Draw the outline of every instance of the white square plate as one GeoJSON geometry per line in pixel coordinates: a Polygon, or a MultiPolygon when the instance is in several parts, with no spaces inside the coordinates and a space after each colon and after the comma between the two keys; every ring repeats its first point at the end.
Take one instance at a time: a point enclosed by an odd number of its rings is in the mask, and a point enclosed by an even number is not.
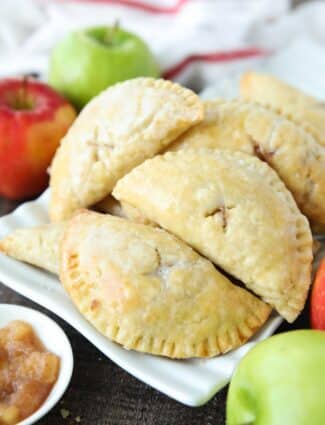
{"type": "MultiPolygon", "coordinates": [[[[44,271],[12,259],[0,254],[0,281],[12,289],[50,310],[66,321],[76,329],[108,357],[121,367],[139,379],[171,397],[187,405],[196,406],[204,404],[218,391],[228,383],[233,372],[240,359],[259,341],[271,335],[280,324],[282,320],[279,316],[273,316],[250,342],[228,354],[211,359],[198,359],[182,361],[147,355],[133,351],[129,351],[106,339],[87,322],[74,306],[64,291],[57,277],[44,271]]],[[[0,219],[0,238],[17,228],[30,227],[48,222],[47,208],[48,202],[48,191],[35,201],[26,203],[17,208],[14,212],[0,219]]]]}
{"type": "MultiPolygon", "coordinates": [[[[240,360],[255,344],[271,335],[282,322],[280,316],[273,315],[256,336],[242,347],[227,354],[212,359],[179,361],[156,357],[126,350],[105,338],[92,327],[80,314],[68,298],[59,282],[57,277],[34,267],[19,262],[0,254],[0,281],[21,294],[47,308],[65,320],[82,334],[109,358],[121,367],[139,379],[171,397],[189,406],[198,406],[207,402],[217,392],[228,383],[233,372],[240,360]]],[[[276,55],[262,61],[259,68],[274,74],[321,98],[325,98],[324,65],[324,49],[308,40],[303,39],[296,42],[276,55]],[[308,60],[304,60],[308,52],[308,60]]],[[[0,218],[0,238],[16,228],[32,226],[48,222],[47,210],[48,198],[48,191],[37,200],[24,204],[11,214],[5,217],[0,218]]],[[[239,75],[242,71],[240,63],[237,69],[223,79],[218,79],[215,85],[208,87],[202,94],[203,98],[223,97],[230,98],[237,95],[239,75]]]]}

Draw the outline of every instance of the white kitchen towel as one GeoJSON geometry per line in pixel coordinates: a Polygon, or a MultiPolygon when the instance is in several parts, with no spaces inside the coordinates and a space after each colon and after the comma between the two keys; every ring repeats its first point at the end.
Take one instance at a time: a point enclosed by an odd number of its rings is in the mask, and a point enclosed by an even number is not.
{"type": "MultiPolygon", "coordinates": [[[[260,49],[256,49],[253,42],[246,40],[249,33],[261,22],[277,19],[287,12],[289,5],[288,0],[214,0],[138,0],[99,0],[95,1],[35,0],[0,0],[0,75],[37,71],[46,74],[49,54],[54,44],[67,32],[77,28],[93,25],[109,25],[118,20],[121,26],[142,36],[148,43],[157,57],[163,71],[169,77],[177,78],[189,69],[188,64],[195,64],[191,67],[191,77],[202,67],[208,69],[211,64],[223,64],[258,57],[263,53],[260,49]]],[[[205,85],[213,77],[208,74],[197,72],[197,85],[205,85]]]]}
{"type": "Polygon", "coordinates": [[[164,76],[177,80],[198,90],[225,77],[246,69],[257,67],[272,55],[295,43],[298,35],[308,37],[319,43],[325,43],[325,2],[313,2],[289,12],[290,4],[288,0],[94,0],[0,0],[0,76],[37,72],[46,80],[49,55],[54,44],[70,30],[95,25],[109,25],[118,20],[121,26],[137,33],[146,40],[157,57],[164,76]]]}

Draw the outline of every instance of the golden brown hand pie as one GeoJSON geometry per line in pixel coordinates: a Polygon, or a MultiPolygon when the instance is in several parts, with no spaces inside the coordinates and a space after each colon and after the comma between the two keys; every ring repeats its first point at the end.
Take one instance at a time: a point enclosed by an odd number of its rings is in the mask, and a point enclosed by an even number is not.
{"type": "Polygon", "coordinates": [[[234,285],[225,277],[215,269],[209,261],[201,257],[182,241],[160,229],[130,222],[121,218],[90,212],[84,212],[74,217],[68,225],[62,246],[61,280],[65,288],[80,311],[103,335],[129,349],[176,358],[207,357],[226,352],[244,343],[266,320],[270,312],[270,308],[247,291],[234,285]]]}
{"type": "Polygon", "coordinates": [[[34,228],[20,229],[16,230],[0,241],[0,252],[19,260],[32,264],[56,274],[59,274],[59,248],[66,223],[64,222],[39,226],[34,228]]]}
{"type": "Polygon", "coordinates": [[[313,134],[320,144],[325,145],[325,103],[320,100],[306,94],[294,87],[270,75],[254,72],[247,72],[242,76],[240,84],[240,93],[241,97],[247,100],[255,102],[273,109],[301,125],[308,131],[313,134]]]}
{"type": "Polygon", "coordinates": [[[92,205],[100,201],[110,193],[118,179],[147,158],[151,157],[164,148],[174,139],[190,127],[203,119],[203,106],[197,96],[190,90],[166,80],[146,78],[138,78],[117,84],[101,93],[84,108],[62,141],[51,166],[51,185],[50,217],[54,222],[70,217],[76,209],[92,205]]]}
{"type": "Polygon", "coordinates": [[[293,321],[302,309],[305,302],[310,283],[310,272],[312,257],[312,238],[307,220],[299,211],[291,195],[275,172],[265,163],[254,157],[242,153],[223,150],[189,149],[157,156],[140,165],[118,182],[113,192],[114,197],[139,209],[141,214],[178,236],[229,273],[239,279],[250,289],[271,305],[288,321],[293,321]]]}
{"type": "Polygon", "coordinates": [[[222,101],[218,100],[206,102],[205,107],[206,112],[204,121],[183,134],[167,149],[174,150],[203,147],[228,149],[236,151],[241,151],[258,157],[269,164],[278,174],[291,192],[301,210],[310,220],[315,230],[319,232],[325,231],[325,147],[319,144],[312,135],[304,130],[299,126],[280,115],[256,104],[238,101],[222,101]]]}

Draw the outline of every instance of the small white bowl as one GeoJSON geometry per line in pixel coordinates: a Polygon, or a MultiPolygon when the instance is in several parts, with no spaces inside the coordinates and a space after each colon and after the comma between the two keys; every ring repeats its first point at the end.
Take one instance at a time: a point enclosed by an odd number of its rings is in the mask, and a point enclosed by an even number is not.
{"type": "Polygon", "coordinates": [[[63,395],[71,379],[73,368],[73,352],[69,340],[63,331],[52,319],[37,311],[29,308],[11,304],[0,304],[0,328],[5,327],[11,320],[20,320],[29,323],[44,345],[50,351],[57,355],[60,359],[60,369],[58,378],[48,397],[38,410],[34,412],[31,416],[20,422],[19,425],[31,425],[35,423],[46,414],[50,411],[63,395]]]}

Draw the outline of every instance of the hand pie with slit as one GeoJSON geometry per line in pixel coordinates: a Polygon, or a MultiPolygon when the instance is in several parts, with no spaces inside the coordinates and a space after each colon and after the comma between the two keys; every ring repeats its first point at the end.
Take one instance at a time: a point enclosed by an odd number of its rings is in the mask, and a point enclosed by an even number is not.
{"type": "Polygon", "coordinates": [[[218,100],[205,102],[205,118],[203,122],[192,128],[178,138],[167,150],[179,150],[187,148],[211,148],[228,149],[234,151],[239,151],[253,155],[268,163],[278,174],[293,195],[300,209],[309,219],[315,231],[320,233],[325,230],[325,148],[309,133],[293,122],[274,112],[256,104],[240,101],[222,101],[218,100]]]}
{"type": "Polygon", "coordinates": [[[308,131],[312,133],[319,143],[325,146],[325,103],[278,79],[271,75],[254,72],[248,72],[242,75],[240,83],[240,96],[246,100],[258,103],[272,109],[294,121],[305,128],[308,131]]]}
{"type": "Polygon", "coordinates": [[[217,271],[210,261],[201,257],[181,240],[161,229],[130,222],[121,218],[90,212],[82,212],[73,218],[67,226],[62,245],[61,280],[66,290],[79,310],[103,335],[127,348],[143,352],[175,358],[208,357],[226,352],[241,345],[257,331],[270,314],[270,307],[244,289],[232,284],[227,278],[217,271]]]}
{"type": "Polygon", "coordinates": [[[203,106],[197,95],[190,90],[166,80],[147,78],[138,78],[119,83],[109,88],[96,97],[84,108],[63,139],[51,165],[50,178],[51,195],[50,204],[50,216],[53,221],[59,221],[70,217],[77,208],[90,206],[98,202],[110,194],[116,182],[134,167],[159,152],[183,132],[203,119],[203,106]]]}
{"type": "Polygon", "coordinates": [[[188,149],[157,156],[138,166],[118,182],[113,192],[115,198],[138,209],[143,216],[157,223],[163,228],[175,234],[223,269],[241,281],[251,290],[272,306],[288,321],[293,321],[303,308],[310,284],[310,275],[312,256],[312,237],[307,219],[300,213],[292,196],[278,176],[268,165],[256,158],[243,153],[220,150],[201,149],[193,150],[188,149]]]}

